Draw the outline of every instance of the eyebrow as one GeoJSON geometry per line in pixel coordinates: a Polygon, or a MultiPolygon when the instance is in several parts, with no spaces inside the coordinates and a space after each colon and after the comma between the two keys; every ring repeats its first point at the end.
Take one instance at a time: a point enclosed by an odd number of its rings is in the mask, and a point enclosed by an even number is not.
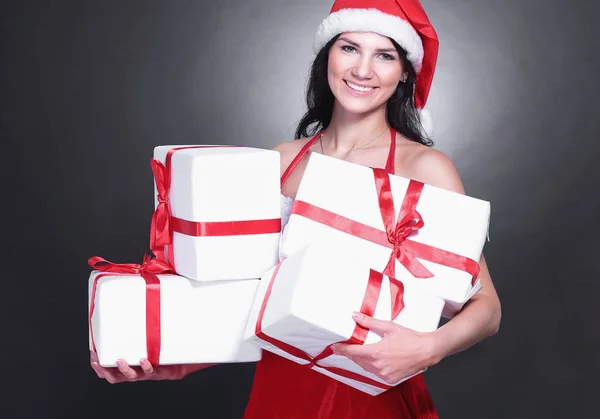
{"type": "MultiPolygon", "coordinates": [[[[344,37],[343,37],[338,38],[338,39],[346,42],[355,47],[360,47],[360,45],[359,44],[344,37]]],[[[379,52],[396,52],[397,54],[397,50],[393,47],[391,48],[380,48],[375,51],[379,52]]]]}

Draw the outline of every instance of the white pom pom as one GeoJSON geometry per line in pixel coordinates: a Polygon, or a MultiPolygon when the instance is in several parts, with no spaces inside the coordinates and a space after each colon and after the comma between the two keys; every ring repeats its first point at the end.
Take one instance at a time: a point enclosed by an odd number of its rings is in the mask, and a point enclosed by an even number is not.
{"type": "Polygon", "coordinates": [[[433,131],[433,122],[431,112],[427,109],[422,109],[418,111],[420,112],[419,113],[422,129],[422,133],[423,133],[429,138],[431,138],[433,131]]]}

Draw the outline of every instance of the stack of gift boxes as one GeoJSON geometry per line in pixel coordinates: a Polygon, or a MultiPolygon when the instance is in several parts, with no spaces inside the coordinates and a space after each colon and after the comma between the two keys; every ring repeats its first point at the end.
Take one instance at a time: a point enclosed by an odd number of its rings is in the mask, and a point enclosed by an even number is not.
{"type": "Polygon", "coordinates": [[[90,276],[90,341],[102,366],[114,366],[117,359],[122,358],[131,365],[139,365],[139,360],[146,357],[155,364],[216,363],[258,361],[261,356],[261,348],[243,340],[247,320],[263,273],[278,262],[278,251],[281,233],[279,186],[280,158],[276,151],[242,147],[202,146],[168,147],[156,147],[151,165],[154,176],[155,208],[151,223],[150,248],[156,257],[133,269],[126,265],[116,265],[94,259],[90,262],[96,269],[90,276]]]}
{"type": "Polygon", "coordinates": [[[151,249],[156,257],[147,257],[142,264],[115,264],[94,256],[89,263],[95,268],[90,277],[90,348],[97,352],[101,366],[113,366],[119,357],[134,366],[145,356],[155,364],[251,362],[261,359],[261,350],[270,351],[375,396],[399,383],[387,383],[344,357],[333,354],[329,346],[335,342],[376,343],[381,337],[357,325],[351,317],[354,310],[422,332],[437,330],[441,317],[452,318],[480,288],[478,264],[485,242],[491,210],[488,202],[315,153],[310,156],[287,223],[281,230],[280,157],[277,151],[243,147],[209,146],[164,147],[156,147],[151,165],[155,180],[155,211],[151,223],[151,249]]]}

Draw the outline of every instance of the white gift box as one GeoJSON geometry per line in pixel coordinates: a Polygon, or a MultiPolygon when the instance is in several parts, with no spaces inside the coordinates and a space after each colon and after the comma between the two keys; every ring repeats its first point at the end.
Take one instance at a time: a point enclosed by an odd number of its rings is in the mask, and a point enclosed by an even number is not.
{"type": "MultiPolygon", "coordinates": [[[[372,169],[319,154],[314,152],[310,157],[296,196],[296,204],[301,201],[318,207],[381,231],[385,232],[372,169]]],[[[490,214],[491,203],[425,184],[416,208],[424,221],[424,227],[407,237],[412,241],[457,254],[479,262],[486,239],[490,214]]],[[[281,239],[280,258],[288,257],[307,244],[322,240],[335,241],[339,240],[352,245],[374,269],[383,271],[392,253],[390,248],[338,230],[298,214],[293,209],[281,239]]],[[[418,278],[419,283],[432,293],[444,299],[446,303],[443,317],[452,318],[481,287],[480,283],[472,284],[473,277],[467,272],[422,259],[417,256],[417,260],[435,276],[428,278],[418,278]]],[[[409,184],[410,180],[399,176],[389,175],[397,219],[409,184]]],[[[402,281],[415,278],[396,260],[395,267],[395,277],[402,281]]]]}
{"type": "MultiPolygon", "coordinates": [[[[253,362],[261,359],[261,348],[243,340],[243,335],[254,298],[259,284],[259,280],[199,282],[175,275],[156,275],[160,280],[160,365],[175,364],[253,362]]],[[[139,359],[148,357],[146,337],[146,282],[139,274],[103,276],[96,282],[95,305],[91,321],[90,346],[92,351],[92,333],[100,364],[105,367],[114,367],[117,359],[124,359],[129,365],[139,365],[139,359]]],[[[89,304],[91,304],[93,284],[100,271],[92,271],[89,281],[89,304]]]]}
{"type": "MultiPolygon", "coordinates": [[[[279,153],[272,150],[242,147],[204,146],[201,148],[188,148],[174,151],[171,161],[171,178],[169,199],[172,217],[195,223],[219,223],[227,228],[235,222],[252,221],[254,225],[264,220],[280,220],[280,158],[279,153]]],[[[175,271],[179,274],[198,281],[259,278],[264,272],[278,262],[278,250],[280,238],[280,221],[276,232],[271,226],[270,233],[221,235],[189,235],[174,231],[173,236],[173,256],[167,255],[168,259],[173,259],[175,271]]],[[[154,158],[165,164],[168,151],[179,146],[159,146],[154,149],[154,158]]],[[[156,198],[155,206],[159,204],[156,198]]]]}
{"type": "MultiPolygon", "coordinates": [[[[378,394],[410,377],[405,378],[391,385],[373,374],[366,371],[344,356],[332,355],[310,366],[310,359],[294,356],[279,346],[257,336],[256,326],[262,311],[260,330],[269,337],[293,346],[314,358],[332,343],[347,341],[352,335],[356,325],[351,313],[361,310],[371,270],[360,255],[340,242],[332,243],[322,242],[309,245],[282,261],[279,266],[267,271],[261,281],[245,333],[246,340],[276,354],[306,366],[372,395],[378,394]],[[337,367],[377,382],[374,384],[358,380],[329,371],[322,367],[337,367]],[[271,284],[270,294],[264,302],[271,284]]],[[[404,307],[393,322],[420,332],[430,332],[436,330],[439,324],[444,304],[443,300],[422,290],[418,284],[412,281],[404,283],[404,307]]],[[[383,274],[383,281],[373,318],[391,321],[392,311],[389,278],[383,274]]],[[[364,344],[377,343],[381,338],[375,332],[368,332],[364,344]]]]}

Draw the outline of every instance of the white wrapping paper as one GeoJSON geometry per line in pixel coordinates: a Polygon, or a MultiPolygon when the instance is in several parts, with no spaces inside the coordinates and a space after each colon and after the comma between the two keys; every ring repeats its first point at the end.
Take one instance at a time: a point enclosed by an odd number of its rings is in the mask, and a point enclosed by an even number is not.
{"type": "MultiPolygon", "coordinates": [[[[370,273],[369,265],[355,251],[340,243],[321,242],[304,247],[282,262],[265,308],[261,328],[266,335],[294,346],[314,357],[329,345],[335,342],[345,341],[351,337],[356,324],[352,317],[353,311],[360,311],[370,273]]],[[[444,303],[442,299],[423,291],[419,285],[413,281],[404,283],[404,308],[393,322],[420,332],[431,332],[438,328],[444,303]]],[[[256,326],[267,289],[273,279],[274,267],[263,276],[249,319],[245,334],[246,341],[298,363],[307,364],[306,360],[298,358],[255,336],[256,326]]],[[[338,367],[355,372],[383,384],[388,384],[343,356],[333,355],[320,361],[321,365],[338,367]]],[[[374,317],[383,320],[391,320],[391,301],[389,279],[385,275],[374,317]]],[[[332,373],[315,365],[313,369],[367,393],[374,395],[383,392],[382,388],[332,373]]],[[[366,339],[366,344],[379,342],[380,336],[370,331],[366,339]]],[[[407,377],[396,384],[411,377],[407,377]]]]}
{"type": "MultiPolygon", "coordinates": [[[[220,147],[177,150],[172,156],[170,201],[172,216],[195,222],[216,222],[280,219],[280,157],[277,151],[243,147],[220,147]]],[[[200,281],[259,278],[265,271],[277,263],[280,233],[225,236],[195,237],[175,232],[173,236],[174,260],[175,269],[178,274],[200,281]]],[[[154,149],[154,158],[165,164],[167,152],[177,146],[161,146],[154,149]]]]}
{"type": "MultiPolygon", "coordinates": [[[[373,172],[370,168],[314,153],[310,157],[296,196],[296,201],[304,201],[353,220],[384,231],[384,227],[379,206],[373,172]]],[[[488,202],[425,184],[417,208],[424,221],[424,226],[408,238],[412,240],[467,257],[479,262],[485,242],[490,216],[490,206],[488,202]]],[[[382,271],[389,260],[391,249],[337,230],[299,215],[292,213],[281,240],[280,259],[288,257],[307,244],[324,240],[333,241],[342,241],[354,247],[373,268],[382,271]]],[[[451,319],[480,288],[479,283],[472,287],[472,277],[466,272],[417,258],[435,277],[418,280],[425,288],[446,301],[444,316],[451,319]]],[[[409,183],[409,179],[391,175],[390,180],[396,214],[398,214],[409,183]]],[[[415,279],[400,263],[396,262],[396,277],[401,280],[415,279]]]]}
{"type": "MultiPolygon", "coordinates": [[[[161,341],[160,364],[222,363],[259,361],[262,352],[259,347],[243,341],[244,330],[259,283],[259,279],[239,281],[222,281],[202,283],[175,275],[157,275],[160,280],[160,307],[161,341]]],[[[92,329],[100,365],[107,367],[116,366],[116,359],[123,359],[131,365],[139,365],[139,359],[147,357],[146,334],[146,282],[140,275],[121,275],[117,276],[105,276],[99,279],[96,287],[95,306],[92,322],[92,329]]],[[[91,303],[92,285],[99,272],[94,270],[89,277],[89,303],[91,303]]],[[[92,346],[90,333],[90,351],[92,346]]]]}

